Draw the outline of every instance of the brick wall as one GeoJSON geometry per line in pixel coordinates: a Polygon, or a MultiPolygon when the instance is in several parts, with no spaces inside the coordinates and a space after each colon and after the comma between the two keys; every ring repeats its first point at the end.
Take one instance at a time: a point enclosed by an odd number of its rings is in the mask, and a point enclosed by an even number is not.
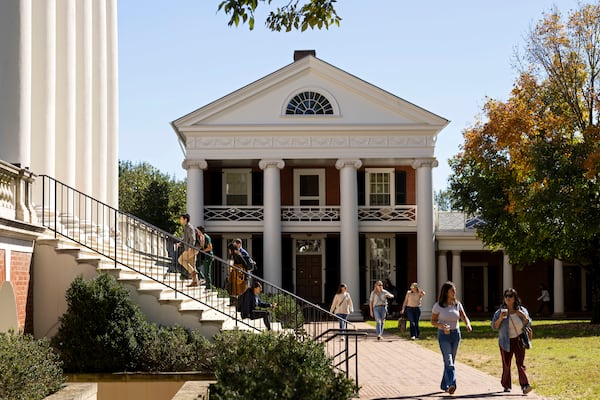
{"type": "Polygon", "coordinates": [[[33,323],[33,291],[30,273],[31,267],[31,254],[23,252],[11,251],[11,281],[16,297],[17,313],[19,329],[28,333],[32,333],[33,323]]]}
{"type": "Polygon", "coordinates": [[[0,249],[0,282],[4,282],[6,279],[6,273],[5,256],[6,252],[4,249],[0,249]]]}

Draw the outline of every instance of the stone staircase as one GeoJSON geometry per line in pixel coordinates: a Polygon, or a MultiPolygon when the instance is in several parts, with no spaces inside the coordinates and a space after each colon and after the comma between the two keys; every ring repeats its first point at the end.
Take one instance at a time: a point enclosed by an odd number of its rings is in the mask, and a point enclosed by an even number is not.
{"type": "MultiPolygon", "coordinates": [[[[218,297],[218,292],[200,287],[189,288],[184,285],[188,282],[179,280],[178,273],[170,273],[165,266],[157,265],[156,261],[138,254],[130,254],[131,250],[123,246],[108,248],[108,254],[116,254],[121,260],[130,260],[130,265],[122,265],[94,251],[62,237],[56,238],[47,235],[37,240],[34,255],[38,253],[44,260],[38,260],[38,270],[46,271],[43,275],[51,275],[54,269],[62,277],[56,281],[63,284],[63,297],[70,283],[78,275],[82,274],[88,279],[99,273],[109,273],[128,291],[132,300],[141,307],[149,321],[162,325],[178,325],[198,331],[205,337],[211,338],[222,330],[240,329],[258,332],[265,329],[262,320],[243,320],[233,305],[229,305],[230,298],[218,297]]],[[[59,317],[66,311],[66,300],[55,317],[57,326],[59,317]]],[[[271,328],[275,331],[283,330],[280,324],[274,322],[271,328]]]]}

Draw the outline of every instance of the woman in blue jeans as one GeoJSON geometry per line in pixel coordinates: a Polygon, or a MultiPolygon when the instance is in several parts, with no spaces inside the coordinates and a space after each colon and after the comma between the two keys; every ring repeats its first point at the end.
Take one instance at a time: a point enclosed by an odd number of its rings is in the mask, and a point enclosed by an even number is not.
{"type": "Polygon", "coordinates": [[[410,323],[410,331],[411,339],[414,340],[418,339],[420,335],[420,331],[419,322],[421,314],[421,301],[425,293],[422,289],[420,289],[417,282],[413,282],[410,286],[409,290],[406,294],[404,302],[402,306],[401,313],[402,314],[406,313],[408,319],[410,323]]]}
{"type": "Polygon", "coordinates": [[[438,328],[438,340],[444,363],[444,370],[441,383],[440,388],[450,394],[454,393],[457,387],[455,366],[456,356],[461,337],[459,325],[459,320],[462,319],[466,326],[468,332],[472,331],[471,323],[464,310],[461,302],[456,299],[456,290],[455,285],[451,282],[447,282],[442,285],[437,302],[433,305],[432,312],[431,322],[433,326],[438,328]]]}
{"type": "Polygon", "coordinates": [[[383,282],[379,280],[375,284],[374,288],[370,295],[369,303],[370,309],[370,316],[376,320],[376,326],[377,340],[382,340],[382,338],[387,310],[387,300],[393,298],[395,296],[383,288],[383,282]]]}

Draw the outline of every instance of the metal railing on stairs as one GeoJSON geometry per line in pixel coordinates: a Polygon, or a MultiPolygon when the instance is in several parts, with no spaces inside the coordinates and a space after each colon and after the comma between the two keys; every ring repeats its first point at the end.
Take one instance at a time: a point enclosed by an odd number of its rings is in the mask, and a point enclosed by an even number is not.
{"type": "Polygon", "coordinates": [[[197,247],[198,257],[209,257],[213,262],[213,269],[224,267],[229,269],[231,283],[225,288],[207,288],[202,285],[190,287],[184,276],[186,272],[178,262],[178,251],[186,247],[180,239],[132,215],[122,212],[46,175],[42,175],[42,200],[38,215],[41,224],[53,232],[108,259],[115,264],[111,267],[119,270],[119,280],[136,285],[138,290],[155,293],[161,301],[179,304],[179,311],[201,309],[203,318],[223,321],[223,329],[245,329],[259,331],[265,330],[264,320],[254,316],[243,318],[236,304],[240,299],[241,288],[246,289],[254,280],[262,284],[261,301],[276,304],[274,308],[269,309],[273,320],[271,328],[275,331],[290,332],[302,338],[309,338],[321,342],[337,368],[345,372],[349,378],[351,360],[354,364],[355,379],[358,386],[358,338],[362,335],[351,322],[343,320],[346,329],[339,329],[341,318],[328,311],[245,270],[234,265],[230,260],[204,253],[197,247]],[[349,345],[354,340],[354,346],[349,345]]]}

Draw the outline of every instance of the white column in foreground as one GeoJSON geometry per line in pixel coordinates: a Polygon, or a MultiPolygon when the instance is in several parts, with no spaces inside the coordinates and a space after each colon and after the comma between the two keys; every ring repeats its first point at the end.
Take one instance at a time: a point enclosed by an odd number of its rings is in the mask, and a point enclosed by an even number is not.
{"type": "Polygon", "coordinates": [[[285,165],[284,161],[280,159],[264,159],[259,161],[259,166],[264,172],[264,222],[263,247],[264,279],[269,282],[277,286],[281,287],[282,283],[282,275],[281,258],[282,254],[281,243],[281,203],[280,180],[280,171],[285,165]]]}
{"type": "MultiPolygon", "coordinates": [[[[341,281],[347,284],[349,293],[357,304],[360,297],[360,292],[359,247],[358,201],[357,171],[362,165],[362,161],[358,159],[338,159],[335,165],[340,172],[340,277],[341,281]]],[[[350,320],[362,320],[362,313],[357,305],[354,311],[348,318],[350,320]]]]}

